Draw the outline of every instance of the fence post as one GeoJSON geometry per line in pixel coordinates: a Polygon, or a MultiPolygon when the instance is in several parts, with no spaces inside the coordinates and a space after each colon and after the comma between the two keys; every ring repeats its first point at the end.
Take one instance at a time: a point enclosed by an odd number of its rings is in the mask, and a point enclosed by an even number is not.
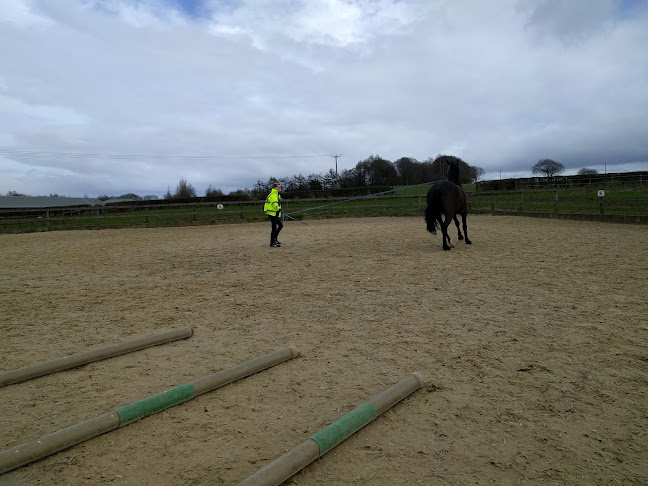
{"type": "Polygon", "coordinates": [[[558,211],[558,190],[556,189],[554,189],[554,213],[557,213],[558,211]]]}
{"type": "Polygon", "coordinates": [[[522,212],[523,210],[523,191],[521,191],[520,196],[519,207],[519,211],[522,212]]]}
{"type": "Polygon", "coordinates": [[[599,211],[601,216],[605,215],[604,214],[604,196],[600,196],[602,197],[599,197],[599,211]]]}
{"type": "Polygon", "coordinates": [[[241,203],[239,203],[239,209],[240,219],[242,220],[244,219],[243,212],[243,204],[241,203]]]}
{"type": "Polygon", "coordinates": [[[49,210],[46,210],[46,227],[49,232],[50,226],[50,215],[49,210]]]}
{"type": "Polygon", "coordinates": [[[101,225],[100,220],[100,210],[98,207],[96,210],[96,214],[97,226],[99,226],[101,225]]]}
{"type": "Polygon", "coordinates": [[[495,210],[494,195],[495,194],[491,193],[491,210],[493,214],[495,214],[495,210]]]}

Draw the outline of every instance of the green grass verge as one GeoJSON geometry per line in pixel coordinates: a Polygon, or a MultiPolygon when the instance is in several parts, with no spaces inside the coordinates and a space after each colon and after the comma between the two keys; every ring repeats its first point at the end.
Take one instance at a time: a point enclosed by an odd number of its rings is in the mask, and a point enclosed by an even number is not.
{"type": "Polygon", "coordinates": [[[552,190],[496,192],[474,193],[470,194],[471,209],[480,212],[492,210],[509,211],[540,212],[554,212],[576,214],[600,214],[601,203],[603,203],[603,214],[618,215],[629,215],[644,216],[648,215],[648,188],[619,188],[606,188],[604,199],[599,198],[597,189],[582,188],[568,189],[558,189],[556,203],[554,204],[556,193],[552,190]]]}

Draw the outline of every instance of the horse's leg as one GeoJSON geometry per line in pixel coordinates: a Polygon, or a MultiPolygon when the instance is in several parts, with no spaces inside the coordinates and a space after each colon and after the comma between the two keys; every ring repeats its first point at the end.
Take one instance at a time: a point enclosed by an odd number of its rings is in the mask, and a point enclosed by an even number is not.
{"type": "Polygon", "coordinates": [[[467,244],[471,244],[473,243],[469,240],[467,232],[467,225],[466,220],[467,216],[467,212],[463,212],[465,213],[462,213],[462,219],[463,229],[465,237],[465,243],[467,244]]]}
{"type": "MultiPolygon", "coordinates": [[[[448,231],[446,231],[446,235],[448,244],[450,248],[455,248],[455,245],[448,231]]],[[[452,220],[448,220],[447,230],[449,228],[451,221],[452,220]]]]}
{"type": "Polygon", "coordinates": [[[443,248],[445,251],[450,250],[454,246],[448,233],[448,226],[452,219],[450,216],[446,216],[445,219],[441,225],[442,232],[443,248]]]}
{"type": "Polygon", "coordinates": [[[460,224],[455,214],[455,217],[453,218],[458,232],[458,240],[460,241],[464,239],[460,229],[460,224]]]}

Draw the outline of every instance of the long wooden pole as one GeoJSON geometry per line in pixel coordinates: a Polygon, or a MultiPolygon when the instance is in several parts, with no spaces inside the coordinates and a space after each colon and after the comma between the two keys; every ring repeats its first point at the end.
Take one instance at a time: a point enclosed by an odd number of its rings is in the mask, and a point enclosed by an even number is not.
{"type": "Polygon", "coordinates": [[[59,358],[0,373],[0,387],[29,380],[35,378],[56,372],[76,367],[108,358],[181,339],[190,338],[194,332],[190,327],[174,329],[153,335],[139,338],[80,353],[59,358]]]}
{"type": "Polygon", "coordinates": [[[299,352],[293,345],[233,367],[127,405],[99,416],[82,422],[10,449],[0,452],[0,475],[100,435],[131,423],[139,419],[173,406],[220,387],[298,356],[299,352]]]}
{"type": "Polygon", "coordinates": [[[367,402],[361,405],[332,424],[318,432],[243,481],[237,486],[275,486],[279,485],[373,420],[379,415],[421,387],[425,380],[419,372],[414,372],[399,382],[367,402]]]}

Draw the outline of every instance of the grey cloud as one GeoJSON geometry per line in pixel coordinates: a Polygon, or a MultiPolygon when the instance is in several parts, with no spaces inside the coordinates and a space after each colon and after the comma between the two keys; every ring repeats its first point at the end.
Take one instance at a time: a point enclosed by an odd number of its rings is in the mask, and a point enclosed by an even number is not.
{"type": "Polygon", "coordinates": [[[604,29],[608,29],[615,20],[615,14],[621,2],[617,0],[572,0],[568,1],[554,0],[520,0],[518,9],[528,15],[527,27],[541,36],[554,36],[568,44],[580,41],[599,33],[604,29]]]}

